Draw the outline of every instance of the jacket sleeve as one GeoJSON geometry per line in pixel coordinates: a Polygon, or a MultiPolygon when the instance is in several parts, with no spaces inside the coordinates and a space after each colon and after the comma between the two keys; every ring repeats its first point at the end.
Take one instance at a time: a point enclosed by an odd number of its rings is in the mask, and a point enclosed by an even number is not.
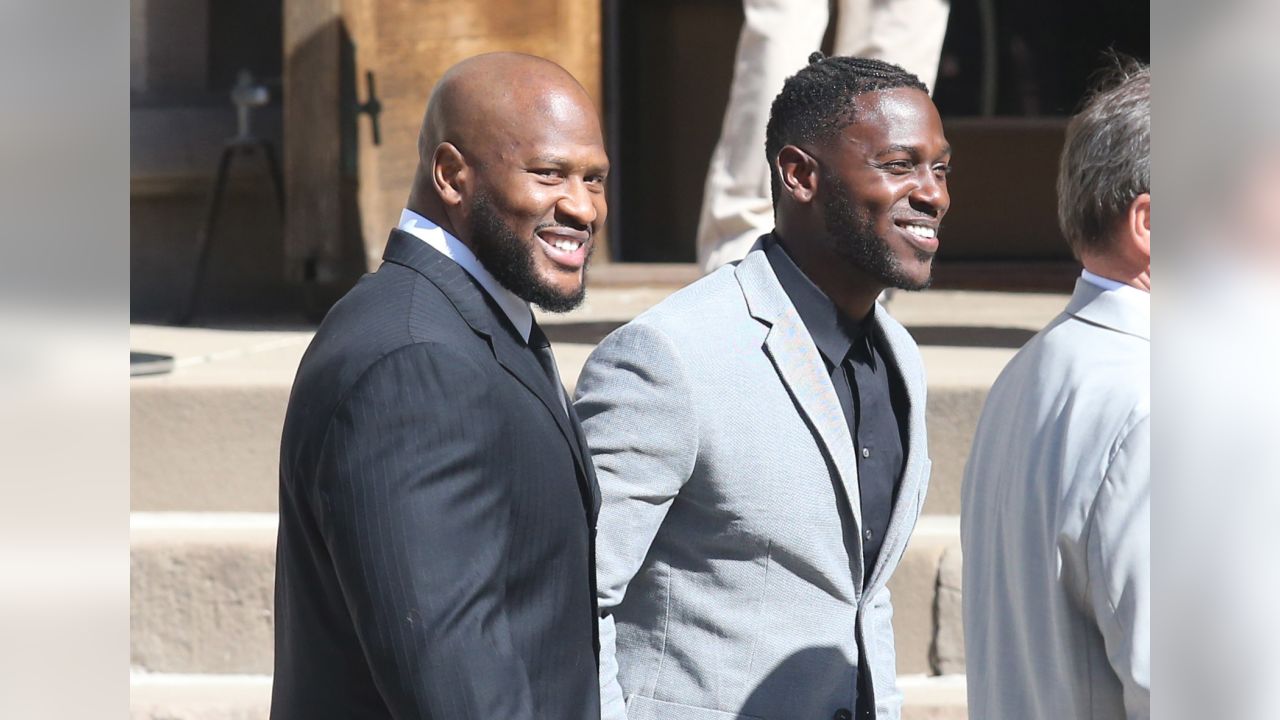
{"type": "Polygon", "coordinates": [[[874,657],[876,662],[872,666],[877,720],[900,720],[903,697],[897,685],[896,654],[895,637],[892,623],[893,613],[890,590],[886,586],[881,588],[866,605],[864,623],[864,642],[875,644],[874,657]]]}
{"type": "Polygon", "coordinates": [[[691,408],[691,389],[672,342],[659,331],[634,321],[608,336],[589,357],[578,382],[576,405],[592,454],[602,495],[597,541],[597,573],[601,644],[600,679],[603,720],[626,720],[624,689],[619,682],[615,647],[616,631],[611,611],[624,601],[627,587],[641,566],[671,504],[693,471],[698,449],[697,421],[691,408]]]}
{"type": "Polygon", "coordinates": [[[1118,445],[1093,506],[1088,528],[1087,563],[1089,592],[1086,598],[1103,638],[1110,665],[1122,684],[1126,715],[1129,720],[1146,720],[1150,713],[1150,416],[1137,422],[1118,445]]]}
{"type": "Polygon", "coordinates": [[[502,441],[504,416],[492,384],[468,358],[440,344],[416,344],[384,356],[355,384],[330,421],[317,475],[316,511],[339,582],[375,683],[394,717],[447,720],[534,719],[528,673],[513,647],[507,616],[503,564],[509,542],[507,469],[495,467],[488,449],[502,441]]]}

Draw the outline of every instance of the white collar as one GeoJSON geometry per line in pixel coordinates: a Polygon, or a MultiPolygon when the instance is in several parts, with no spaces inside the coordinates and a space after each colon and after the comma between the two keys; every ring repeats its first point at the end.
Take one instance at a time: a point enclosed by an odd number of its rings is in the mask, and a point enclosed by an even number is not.
{"type": "Polygon", "coordinates": [[[1149,292],[1133,286],[1108,278],[1093,273],[1087,269],[1082,269],[1081,278],[1086,282],[1114,295],[1124,303],[1142,311],[1144,317],[1149,325],[1151,296],[1149,292]]]}
{"type": "Polygon", "coordinates": [[[502,285],[483,265],[470,248],[432,221],[409,209],[403,209],[397,227],[418,238],[454,261],[476,280],[498,304],[523,339],[528,343],[533,321],[533,314],[529,304],[502,285]]]}
{"type": "Polygon", "coordinates": [[[1081,275],[1082,278],[1091,284],[1104,290],[1110,291],[1119,290],[1120,288],[1127,287],[1126,284],[1095,274],[1087,269],[1083,269],[1081,275]]]}

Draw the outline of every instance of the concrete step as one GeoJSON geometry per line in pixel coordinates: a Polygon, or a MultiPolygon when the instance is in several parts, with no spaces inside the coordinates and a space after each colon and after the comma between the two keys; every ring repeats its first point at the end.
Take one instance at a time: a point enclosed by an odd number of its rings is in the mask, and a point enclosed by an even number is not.
{"type": "Polygon", "coordinates": [[[272,513],[132,513],[130,520],[131,567],[130,582],[131,666],[140,672],[269,674],[273,667],[273,597],[277,516],[272,513]]]}
{"type": "Polygon", "coordinates": [[[130,677],[130,720],[268,720],[269,716],[272,680],[270,675],[164,674],[135,673],[130,677]]]}
{"type": "Polygon", "coordinates": [[[937,676],[921,675],[898,675],[898,685],[904,696],[902,720],[968,720],[966,679],[963,673],[937,676]]]}
{"type": "MultiPolygon", "coordinates": [[[[275,512],[277,500],[277,466],[280,429],[294,372],[312,333],[308,328],[181,328],[135,324],[131,330],[132,351],[174,356],[172,373],[135,377],[131,383],[131,509],[142,511],[196,511],[275,512]]],[[[959,509],[959,483],[976,421],[989,386],[1016,349],[1065,305],[1065,295],[946,291],[897,294],[890,304],[891,312],[912,330],[921,346],[929,378],[930,394],[928,416],[934,478],[925,510],[927,514],[956,514],[959,509]]],[[[584,307],[568,315],[539,317],[552,339],[564,379],[571,388],[597,340],[670,293],[663,287],[614,288],[593,292],[584,307]]]]}
{"type": "Polygon", "coordinates": [[[888,585],[894,608],[893,621],[897,654],[897,669],[900,674],[924,674],[929,675],[961,673],[965,672],[960,588],[962,558],[961,554],[958,516],[921,516],[907,549],[888,585]]]}
{"type": "MultiPolygon", "coordinates": [[[[158,673],[268,674],[272,670],[273,591],[277,516],[271,513],[136,513],[131,514],[131,662],[135,671],[158,673]]],[[[894,626],[897,636],[899,672],[931,674],[963,671],[963,647],[954,643],[959,636],[959,541],[957,517],[925,517],[921,521],[890,586],[895,606],[894,626]]]]}
{"type": "Polygon", "coordinates": [[[131,508],[135,510],[245,511],[275,511],[280,432],[291,384],[298,363],[314,332],[309,329],[210,329],[136,325],[131,328],[131,351],[173,357],[173,372],[131,379],[131,508]]]}
{"type": "MultiPolygon", "coordinates": [[[[160,675],[135,673],[131,678],[131,720],[268,720],[272,677],[265,675],[160,675]]],[[[967,720],[964,675],[937,676],[905,675],[899,677],[899,686],[904,694],[903,720],[967,720]]]]}

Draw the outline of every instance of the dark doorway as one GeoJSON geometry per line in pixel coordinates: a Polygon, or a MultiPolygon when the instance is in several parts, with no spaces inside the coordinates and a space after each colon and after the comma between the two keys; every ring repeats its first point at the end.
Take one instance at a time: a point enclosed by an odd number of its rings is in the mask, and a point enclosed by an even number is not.
{"type": "Polygon", "coordinates": [[[638,262],[694,262],[694,243],[706,170],[718,136],[732,78],[734,55],[743,15],[740,0],[612,0],[605,2],[605,90],[610,130],[610,153],[617,169],[610,181],[610,239],[615,259],[638,262]]]}

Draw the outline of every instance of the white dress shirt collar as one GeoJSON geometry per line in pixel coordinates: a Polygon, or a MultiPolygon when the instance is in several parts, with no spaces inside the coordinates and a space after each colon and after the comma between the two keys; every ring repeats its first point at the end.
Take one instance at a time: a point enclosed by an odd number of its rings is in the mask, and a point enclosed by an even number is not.
{"type": "Polygon", "coordinates": [[[496,302],[526,343],[529,339],[533,321],[533,314],[529,304],[506,288],[487,270],[471,250],[459,240],[430,220],[411,210],[403,209],[398,225],[400,229],[418,238],[454,261],[476,280],[496,302]]]}
{"type": "Polygon", "coordinates": [[[1082,278],[1091,284],[1108,291],[1117,290],[1124,287],[1129,287],[1125,284],[1096,274],[1087,269],[1083,269],[1081,275],[1082,278]]]}
{"type": "Polygon", "coordinates": [[[1140,302],[1149,305],[1150,301],[1150,292],[1094,273],[1084,268],[1080,276],[1087,282],[1106,291],[1120,292],[1129,297],[1134,298],[1135,302],[1140,302]]]}
{"type": "Polygon", "coordinates": [[[1125,305],[1138,312],[1149,333],[1151,296],[1149,292],[1115,280],[1101,276],[1084,269],[1081,274],[1082,279],[1086,282],[1112,294],[1125,305]]]}

